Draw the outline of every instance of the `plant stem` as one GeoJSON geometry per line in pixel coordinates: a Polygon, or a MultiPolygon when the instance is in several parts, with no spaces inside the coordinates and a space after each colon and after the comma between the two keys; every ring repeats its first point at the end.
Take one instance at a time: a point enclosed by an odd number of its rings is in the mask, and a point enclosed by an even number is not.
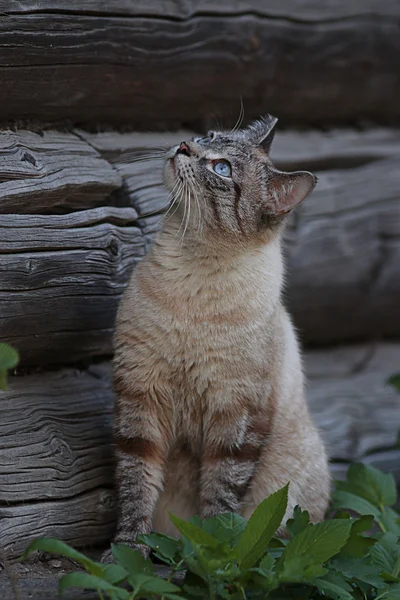
{"type": "Polygon", "coordinates": [[[104,597],[102,593],[101,589],[98,588],[97,590],[100,600],[104,600],[104,597]]]}

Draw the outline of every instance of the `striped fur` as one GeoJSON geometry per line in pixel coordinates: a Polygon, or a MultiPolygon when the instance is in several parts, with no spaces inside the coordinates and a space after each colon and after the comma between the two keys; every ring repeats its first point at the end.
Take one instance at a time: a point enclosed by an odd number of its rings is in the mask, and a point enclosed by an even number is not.
{"type": "MultiPolygon", "coordinates": [[[[271,133],[264,134],[261,124],[233,133],[214,133],[212,141],[186,141],[181,154],[174,147],[166,157],[165,182],[175,194],[175,212],[165,223],[148,255],[135,270],[118,312],[115,340],[115,388],[117,394],[115,432],[120,513],[116,541],[133,544],[137,533],[155,529],[171,534],[175,533],[167,515],[170,511],[186,519],[195,514],[206,517],[231,510],[249,516],[261,500],[290,481],[289,515],[296,503],[309,510],[313,522],[323,518],[329,498],[329,475],[324,447],[309,414],[304,394],[300,354],[292,323],[281,302],[283,272],[281,234],[286,214],[311,191],[316,181],[310,173],[284,174],[274,169],[262,144],[271,141],[271,133]],[[232,178],[221,177],[213,171],[213,160],[227,159],[232,165],[232,178]]],[[[271,127],[268,118],[263,127],[271,127]]]]}

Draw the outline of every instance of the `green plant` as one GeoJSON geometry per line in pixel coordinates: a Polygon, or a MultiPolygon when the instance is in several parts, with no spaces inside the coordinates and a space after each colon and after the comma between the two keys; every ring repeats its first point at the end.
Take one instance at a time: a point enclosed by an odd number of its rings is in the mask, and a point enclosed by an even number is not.
{"type": "Polygon", "coordinates": [[[19,361],[19,356],[17,351],[9,345],[5,343],[0,343],[0,390],[7,390],[7,371],[10,369],[15,368],[19,361]]]}
{"type": "Polygon", "coordinates": [[[288,539],[273,537],[284,516],[287,504],[288,485],[263,501],[248,521],[235,514],[226,514],[202,521],[196,516],[188,522],[171,515],[172,520],[182,537],[178,540],[156,533],[140,536],[137,540],[150,546],[155,556],[172,569],[167,581],[156,575],[152,562],[124,545],[112,545],[115,564],[105,565],[93,561],[62,542],[52,539],[40,539],[33,542],[25,553],[24,558],[37,549],[64,555],[82,565],[86,572],[74,572],[63,576],[60,581],[60,591],[72,586],[98,590],[99,597],[115,600],[132,600],[136,598],[150,598],[198,600],[205,599],[259,600],[263,599],[282,600],[293,598],[315,600],[330,598],[334,600],[400,600],[400,516],[393,507],[397,500],[394,477],[367,466],[358,464],[350,467],[347,482],[337,482],[332,501],[336,511],[330,519],[316,525],[310,524],[308,513],[296,506],[293,516],[287,523],[288,539]],[[173,583],[175,572],[185,570],[183,581],[180,585],[173,583]],[[357,513],[358,517],[353,517],[343,509],[357,513]]]}

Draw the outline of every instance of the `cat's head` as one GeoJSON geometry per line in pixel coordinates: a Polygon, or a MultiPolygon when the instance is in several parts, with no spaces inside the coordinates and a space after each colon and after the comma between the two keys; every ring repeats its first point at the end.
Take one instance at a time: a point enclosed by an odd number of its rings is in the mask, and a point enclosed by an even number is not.
{"type": "Polygon", "coordinates": [[[198,236],[205,235],[209,238],[216,234],[220,236],[245,239],[262,239],[272,231],[279,230],[286,217],[313,189],[316,183],[315,176],[305,171],[287,173],[276,170],[272,165],[269,154],[277,119],[269,115],[243,129],[231,132],[219,131],[208,132],[207,136],[184,141],[169,151],[166,161],[164,174],[165,182],[175,201],[177,218],[182,220],[186,231],[198,236]]]}

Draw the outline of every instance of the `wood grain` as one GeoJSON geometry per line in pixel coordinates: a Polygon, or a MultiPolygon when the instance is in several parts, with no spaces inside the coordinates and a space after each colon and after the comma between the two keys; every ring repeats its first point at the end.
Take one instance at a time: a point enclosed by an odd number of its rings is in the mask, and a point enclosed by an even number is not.
{"type": "Polygon", "coordinates": [[[14,345],[20,351],[22,364],[46,364],[56,362],[75,362],[83,358],[111,354],[113,326],[117,306],[133,266],[145,252],[145,243],[143,235],[137,225],[135,209],[129,208],[102,207],[66,215],[3,215],[0,221],[0,338],[14,345]]]}
{"type": "Polygon", "coordinates": [[[292,0],[288,3],[253,1],[229,2],[225,0],[216,5],[209,0],[176,2],[114,0],[111,4],[100,0],[60,2],[39,0],[23,3],[11,0],[3,3],[0,25],[0,106],[2,119],[31,118],[52,122],[68,119],[75,123],[99,123],[130,124],[141,129],[173,127],[185,123],[192,123],[212,115],[226,119],[232,125],[243,99],[247,119],[269,111],[289,122],[344,122],[366,118],[386,123],[399,118],[399,35],[400,7],[394,0],[383,3],[378,0],[318,3],[314,0],[292,0]]]}
{"type": "Polygon", "coordinates": [[[0,131],[0,213],[56,213],[102,205],[107,202],[106,198],[115,190],[121,186],[121,179],[116,171],[88,144],[73,134],[60,133],[55,131],[47,131],[40,134],[28,131],[0,131]]]}
{"type": "MultiPolygon", "coordinates": [[[[32,538],[38,536],[56,536],[78,546],[105,542],[111,535],[115,521],[115,497],[113,493],[113,464],[111,438],[113,394],[110,382],[111,371],[108,362],[91,366],[88,371],[65,369],[55,372],[11,377],[10,388],[0,397],[0,473],[0,543],[11,557],[18,555],[32,538]]],[[[336,477],[343,477],[349,463],[360,460],[386,470],[391,470],[400,483],[400,451],[396,444],[400,423],[400,396],[385,383],[388,377],[398,371],[400,362],[400,344],[341,346],[334,349],[311,351],[305,354],[306,371],[308,375],[308,396],[311,409],[329,450],[332,471],[336,477]]]]}

